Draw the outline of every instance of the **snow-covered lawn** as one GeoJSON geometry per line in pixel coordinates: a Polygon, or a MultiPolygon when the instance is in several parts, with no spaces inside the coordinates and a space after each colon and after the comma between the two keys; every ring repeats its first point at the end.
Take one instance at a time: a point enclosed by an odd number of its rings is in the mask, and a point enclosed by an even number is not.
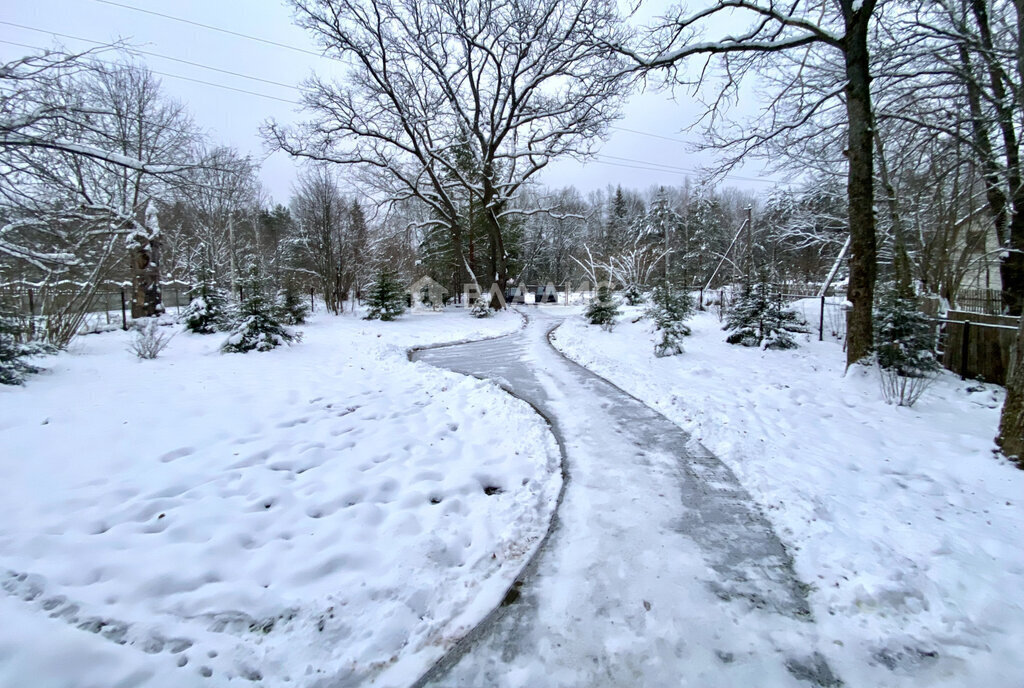
{"type": "Polygon", "coordinates": [[[727,345],[717,316],[701,312],[692,322],[694,332],[683,355],[657,360],[653,355],[654,336],[647,321],[631,322],[640,312],[628,308],[612,334],[586,325],[582,317],[573,317],[556,331],[556,347],[673,419],[731,466],[793,552],[800,578],[811,586],[810,598],[818,626],[832,648],[829,661],[849,686],[1022,686],[1020,647],[1024,632],[1024,473],[991,454],[1003,393],[997,386],[963,382],[947,372],[911,409],[885,405],[874,372],[856,368],[844,377],[844,356],[838,343],[802,340],[798,351],[762,351],[727,345]]]}
{"type": "Polygon", "coordinates": [[[267,353],[223,355],[216,350],[224,337],[178,334],[158,360],[139,361],[127,352],[128,335],[120,332],[83,337],[24,387],[0,389],[0,686],[88,686],[295,685],[405,685],[499,601],[546,528],[560,484],[557,447],[544,422],[527,406],[487,383],[407,362],[406,347],[502,334],[519,328],[521,319],[513,313],[478,321],[463,312],[410,314],[391,324],[320,315],[303,327],[303,343],[267,353]]]}

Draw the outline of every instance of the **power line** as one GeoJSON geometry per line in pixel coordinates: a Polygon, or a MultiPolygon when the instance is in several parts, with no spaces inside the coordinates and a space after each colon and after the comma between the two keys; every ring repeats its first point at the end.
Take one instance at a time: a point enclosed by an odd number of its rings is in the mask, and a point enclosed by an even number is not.
{"type": "MultiPolygon", "coordinates": [[[[246,39],[330,60],[337,59],[323,54],[296,46],[267,39],[187,19],[110,0],[93,0],[99,3],[128,10],[142,13],[246,39]]],[[[682,139],[619,126],[610,126],[609,129],[687,145],[689,142],[682,139]]],[[[299,90],[296,86],[282,84],[243,74],[200,65],[194,65],[240,77],[287,87],[292,89],[299,90]]],[[[170,60],[191,64],[196,64],[185,60],[151,53],[144,53],[170,60]]],[[[754,179],[748,179],[748,181],[761,181],[754,179]]],[[[49,32],[58,35],[62,35],[55,32],[49,32]]],[[[86,41],[89,39],[76,39],[86,41]]]]}
{"type": "Polygon", "coordinates": [[[690,143],[682,139],[656,134],[628,128],[616,126],[611,126],[608,128],[618,131],[630,133],[649,137],[678,143],[686,145],[690,143]]]}
{"type": "MultiPolygon", "coordinates": [[[[286,103],[293,105],[302,105],[301,102],[280,97],[239,88],[195,78],[156,70],[149,69],[150,73],[170,78],[183,80],[240,93],[251,95],[286,103]]],[[[43,51],[47,50],[46,48],[9,41],[0,39],[1,43],[38,51],[43,51]]],[[[116,65],[119,63],[106,60],[96,60],[105,64],[116,65]]]]}
{"type": "MultiPolygon", "coordinates": [[[[132,52],[172,61],[212,71],[294,90],[300,90],[296,86],[249,75],[238,72],[223,69],[183,59],[130,47],[132,52]]],[[[0,20],[0,24],[35,32],[87,43],[98,45],[109,45],[104,42],[57,32],[0,20]]]]}
{"type": "Polygon", "coordinates": [[[332,59],[320,53],[295,46],[210,25],[176,16],[108,0],[93,0],[99,3],[124,9],[147,14],[213,31],[302,53],[325,59],[332,59]]]}
{"type": "MultiPolygon", "coordinates": [[[[676,172],[686,174],[701,174],[700,171],[682,167],[654,162],[621,157],[598,153],[597,156],[607,158],[611,160],[633,163],[661,168],[665,171],[676,172]]],[[[723,175],[723,177],[740,181],[757,182],[775,183],[774,180],[768,180],[760,178],[754,178],[735,175],[723,175]]]]}
{"type": "MultiPolygon", "coordinates": [[[[610,158],[618,160],[625,160],[632,164],[596,159],[589,161],[583,164],[595,163],[610,166],[644,171],[666,173],[687,176],[701,173],[697,171],[650,162],[597,154],[595,158],[610,158]]],[[[736,176],[725,174],[723,178],[732,180],[776,184],[776,180],[736,176]]]]}
{"type": "MultiPolygon", "coordinates": [[[[665,172],[684,175],[700,175],[700,171],[671,165],[604,154],[597,154],[597,158],[607,158],[603,161],[596,159],[592,161],[603,165],[654,172],[665,172]]],[[[185,23],[250,39],[323,57],[324,56],[289,45],[266,40],[184,19],[107,0],[95,0],[96,2],[138,11],[185,23]]],[[[300,102],[266,94],[166,72],[151,70],[154,74],[264,98],[300,106],[300,102]]],[[[216,68],[182,59],[139,50],[137,52],[239,77],[300,91],[296,86],[268,80],[233,71],[216,68]]],[[[102,45],[101,42],[7,22],[0,20],[2,24],[90,43],[102,45]]],[[[683,140],[624,127],[610,126],[613,130],[686,144],[683,140]]],[[[723,174],[723,178],[758,183],[776,183],[772,180],[723,174]]],[[[30,49],[44,50],[40,47],[0,40],[0,42],[30,49]]]]}

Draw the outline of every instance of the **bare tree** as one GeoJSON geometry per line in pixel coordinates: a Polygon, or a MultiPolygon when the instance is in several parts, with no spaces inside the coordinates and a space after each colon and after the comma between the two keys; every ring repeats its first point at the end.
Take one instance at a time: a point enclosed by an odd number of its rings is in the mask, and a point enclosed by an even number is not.
{"type": "MultiPolygon", "coordinates": [[[[713,116],[746,75],[779,69],[788,63],[798,70],[809,61],[839,59],[842,63],[842,81],[829,90],[799,89],[803,101],[796,120],[784,116],[790,112],[771,107],[761,126],[727,142],[729,147],[744,153],[761,149],[779,136],[793,130],[818,110],[840,99],[845,111],[848,209],[851,238],[850,275],[848,297],[853,305],[849,319],[847,359],[849,365],[870,355],[873,344],[872,312],[877,265],[874,207],[873,115],[871,93],[871,68],[868,39],[877,0],[800,0],[784,5],[756,0],[718,0],[708,8],[686,15],[682,11],[652,34],[645,50],[618,46],[621,52],[633,58],[643,71],[670,70],[680,77],[675,66],[694,57],[719,60],[726,80],[711,108],[713,116]],[[750,18],[748,29],[717,41],[701,40],[700,33],[720,18],[735,26],[736,15],[750,18]]],[[[706,76],[703,70],[695,80],[700,85],[706,76]]]]}
{"type": "Polygon", "coordinates": [[[194,155],[200,163],[191,171],[177,188],[177,193],[190,212],[192,244],[199,253],[196,265],[203,264],[212,269],[215,279],[222,279],[226,276],[233,293],[237,293],[243,253],[256,255],[255,247],[247,247],[238,228],[244,222],[253,223],[259,199],[258,168],[252,159],[229,147],[216,146],[205,150],[199,148],[194,155]]]}
{"type": "Polygon", "coordinates": [[[43,307],[49,316],[48,335],[58,346],[68,343],[103,280],[123,262],[125,243],[133,258],[137,296],[132,304],[148,315],[160,311],[158,231],[150,207],[188,165],[188,146],[195,137],[194,129],[181,107],[165,98],[150,72],[134,64],[91,61],[88,54],[49,53],[25,58],[0,68],[0,190],[5,221],[0,229],[0,267],[5,273],[33,279],[47,287],[62,279],[65,296],[51,303],[44,289],[43,307]]]}
{"type": "Polygon", "coordinates": [[[616,115],[628,84],[618,64],[602,45],[622,40],[620,21],[613,0],[500,0],[484,3],[456,0],[422,3],[415,0],[291,0],[301,25],[314,33],[328,53],[351,67],[346,85],[317,78],[306,83],[305,106],[314,118],[295,132],[271,123],[265,131],[273,145],[294,155],[327,162],[365,166],[378,171],[379,190],[389,199],[417,198],[433,211],[432,222],[448,229],[461,262],[468,265],[460,233],[466,204],[480,209],[490,249],[489,277],[503,289],[510,275],[504,231],[509,216],[518,212],[517,198],[521,188],[556,157],[586,155],[616,115]]]}
{"type": "Polygon", "coordinates": [[[323,165],[310,165],[300,176],[291,201],[291,210],[296,223],[296,232],[291,243],[291,252],[297,265],[314,273],[327,307],[336,314],[341,312],[350,286],[349,280],[350,268],[349,262],[348,205],[341,192],[336,175],[331,169],[323,165]]]}

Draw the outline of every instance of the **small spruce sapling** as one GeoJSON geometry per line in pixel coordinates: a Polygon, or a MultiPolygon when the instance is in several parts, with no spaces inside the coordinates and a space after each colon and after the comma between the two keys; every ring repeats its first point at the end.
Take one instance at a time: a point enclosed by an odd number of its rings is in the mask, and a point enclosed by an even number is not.
{"type": "Polygon", "coordinates": [[[684,322],[693,315],[695,306],[691,295],[684,290],[675,289],[669,282],[662,282],[655,286],[651,296],[651,301],[645,312],[661,334],[661,339],[655,346],[654,354],[658,357],[677,355],[683,352],[683,337],[691,335],[691,329],[684,322]]]}
{"type": "Polygon", "coordinates": [[[895,403],[900,406],[912,406],[936,377],[940,367],[934,352],[934,327],[925,315],[918,310],[917,302],[911,291],[897,282],[885,284],[876,298],[874,313],[875,353],[879,368],[883,395],[888,404],[895,403]]]}
{"type": "Polygon", "coordinates": [[[612,297],[610,289],[604,285],[599,288],[597,297],[591,301],[586,310],[585,314],[588,320],[591,325],[599,325],[605,330],[610,332],[616,323],[616,318],[619,314],[618,302],[612,297]]]}
{"type": "Polygon", "coordinates": [[[216,285],[211,272],[206,266],[202,266],[196,274],[197,281],[196,286],[190,291],[191,301],[181,316],[181,321],[187,330],[199,334],[210,334],[231,329],[232,323],[231,309],[226,294],[216,285]]]}
{"type": "Polygon", "coordinates": [[[54,352],[54,348],[44,343],[31,340],[21,318],[12,310],[0,303],[0,384],[11,385],[23,385],[27,375],[39,372],[40,368],[28,363],[25,358],[54,352]]]}
{"type": "Polygon", "coordinates": [[[728,314],[724,329],[731,331],[725,342],[751,347],[762,347],[766,349],[787,349],[796,348],[797,344],[793,337],[793,333],[807,333],[809,330],[797,313],[782,307],[781,300],[773,291],[764,274],[754,283],[744,285],[743,293],[728,314]]]}
{"type": "Polygon", "coordinates": [[[368,310],[365,320],[379,319],[385,321],[393,321],[406,310],[406,299],[405,290],[399,281],[394,271],[385,268],[378,271],[374,283],[370,288],[367,299],[368,310]]]}
{"type": "Polygon", "coordinates": [[[479,318],[486,318],[491,316],[493,312],[489,305],[487,298],[484,296],[479,296],[474,302],[471,307],[469,312],[472,317],[479,318]]]}
{"type": "Polygon", "coordinates": [[[627,305],[632,306],[642,305],[643,301],[643,294],[639,286],[635,283],[628,284],[623,292],[623,296],[627,305]]]}
{"type": "Polygon", "coordinates": [[[277,292],[275,302],[275,314],[280,321],[288,325],[299,325],[304,324],[309,313],[309,309],[302,294],[298,290],[293,281],[287,280],[277,292]]]}
{"type": "Polygon", "coordinates": [[[240,307],[240,320],[221,347],[223,353],[245,353],[252,350],[265,351],[301,340],[301,334],[290,330],[282,325],[275,316],[273,303],[265,295],[266,284],[258,265],[253,264],[249,268],[241,284],[245,297],[240,307]]]}

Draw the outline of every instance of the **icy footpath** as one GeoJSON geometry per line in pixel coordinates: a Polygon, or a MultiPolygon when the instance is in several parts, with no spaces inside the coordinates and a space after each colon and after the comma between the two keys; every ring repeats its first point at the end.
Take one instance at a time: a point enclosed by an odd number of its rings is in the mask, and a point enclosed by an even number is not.
{"type": "Polygon", "coordinates": [[[561,309],[530,309],[531,322],[525,331],[497,340],[422,352],[416,358],[450,369],[491,379],[540,408],[552,421],[565,450],[568,480],[553,532],[520,586],[507,597],[501,613],[429,674],[422,685],[478,687],[639,686],[836,686],[840,683],[820,654],[816,627],[786,551],[727,467],[696,445],[674,424],[613,386],[560,356],[547,342],[546,333],[560,321],[561,309]]]}
{"type": "Polygon", "coordinates": [[[480,321],[460,313],[409,315],[394,323],[369,323],[349,317],[317,319],[306,327],[302,344],[264,354],[220,355],[216,350],[221,338],[179,334],[159,360],[139,362],[126,351],[127,335],[116,333],[81,338],[72,354],[51,358],[48,371],[23,388],[0,388],[0,504],[0,686],[69,687],[245,685],[408,685],[498,602],[547,528],[560,483],[559,452],[550,431],[528,406],[486,383],[406,361],[406,347],[508,333],[520,327],[520,317],[510,314],[480,321]]]}
{"type": "Polygon", "coordinates": [[[711,312],[697,315],[683,355],[657,360],[652,354],[655,338],[647,321],[632,323],[633,310],[610,335],[573,318],[558,329],[555,345],[569,356],[626,389],[675,421],[728,463],[760,505],[793,555],[799,577],[810,584],[809,601],[826,642],[824,654],[849,687],[926,686],[1017,688],[1024,685],[1019,644],[1024,635],[1024,548],[1024,474],[991,454],[1003,392],[998,386],[967,382],[945,373],[911,410],[884,405],[874,372],[854,369],[844,377],[844,357],[839,342],[802,341],[799,350],[765,352],[727,345],[718,319],[711,312]]]}

